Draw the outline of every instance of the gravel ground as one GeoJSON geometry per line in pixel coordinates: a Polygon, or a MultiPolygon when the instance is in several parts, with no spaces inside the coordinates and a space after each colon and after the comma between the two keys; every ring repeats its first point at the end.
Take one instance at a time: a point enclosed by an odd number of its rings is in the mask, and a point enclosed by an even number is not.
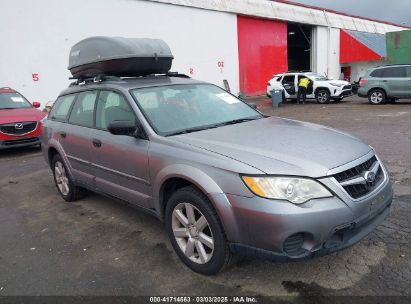
{"type": "Polygon", "coordinates": [[[161,223],[155,219],[114,200],[95,194],[75,203],[66,203],[59,196],[52,181],[52,176],[38,149],[28,149],[0,152],[0,295],[177,295],[242,295],[287,296],[285,301],[316,295],[411,296],[411,102],[405,101],[390,105],[371,106],[364,100],[352,98],[342,103],[323,105],[313,103],[297,106],[291,102],[273,110],[267,98],[255,98],[259,109],[266,114],[319,123],[346,131],[363,139],[373,146],[385,163],[392,176],[396,195],[393,203],[390,217],[375,231],[358,244],[341,252],[309,261],[296,263],[274,263],[252,260],[241,260],[222,273],[215,276],[205,277],[191,272],[179,261],[170,244],[161,223]]]}

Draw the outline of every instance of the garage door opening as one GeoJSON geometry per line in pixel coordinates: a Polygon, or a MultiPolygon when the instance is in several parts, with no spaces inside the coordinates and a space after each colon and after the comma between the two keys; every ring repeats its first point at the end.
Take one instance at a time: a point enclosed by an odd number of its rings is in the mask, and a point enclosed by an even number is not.
{"type": "Polygon", "coordinates": [[[299,24],[295,23],[288,23],[287,30],[288,38],[288,64],[289,70],[296,71],[307,71],[311,70],[311,46],[312,26],[299,24]]]}

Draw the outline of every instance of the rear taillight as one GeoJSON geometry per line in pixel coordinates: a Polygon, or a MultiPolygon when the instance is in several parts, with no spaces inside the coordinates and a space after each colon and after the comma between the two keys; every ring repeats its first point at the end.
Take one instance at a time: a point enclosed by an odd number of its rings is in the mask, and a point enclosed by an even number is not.
{"type": "Polygon", "coordinates": [[[365,85],[368,81],[367,79],[361,79],[359,83],[360,87],[361,86],[365,85]]]}

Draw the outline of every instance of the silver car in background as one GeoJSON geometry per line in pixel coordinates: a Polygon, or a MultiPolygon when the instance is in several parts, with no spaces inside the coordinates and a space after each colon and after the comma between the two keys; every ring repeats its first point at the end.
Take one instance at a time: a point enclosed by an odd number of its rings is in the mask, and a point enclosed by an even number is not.
{"type": "Polygon", "coordinates": [[[60,94],[44,126],[42,147],[46,161],[50,164],[59,193],[67,201],[78,200],[89,190],[99,192],[129,202],[163,221],[173,247],[183,262],[194,271],[205,274],[215,274],[229,263],[233,254],[245,255],[277,261],[297,261],[333,252],[355,244],[381,224],[388,215],[393,193],[388,175],[381,161],[371,147],[355,137],[323,126],[286,119],[265,116],[237,98],[216,86],[176,75],[118,79],[112,77],[95,82],[72,85],[60,94]]]}

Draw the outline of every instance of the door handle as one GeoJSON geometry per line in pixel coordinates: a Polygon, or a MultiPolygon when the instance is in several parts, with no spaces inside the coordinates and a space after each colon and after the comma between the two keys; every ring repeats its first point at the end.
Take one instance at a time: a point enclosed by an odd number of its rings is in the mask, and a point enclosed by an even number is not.
{"type": "Polygon", "coordinates": [[[92,141],[93,145],[94,146],[98,148],[100,148],[102,146],[102,142],[101,141],[97,139],[93,139],[92,141]]]}
{"type": "Polygon", "coordinates": [[[67,135],[66,132],[60,132],[60,137],[62,138],[66,138],[67,135]]]}
{"type": "Polygon", "coordinates": [[[382,82],[389,82],[386,80],[382,80],[382,82]]]}

